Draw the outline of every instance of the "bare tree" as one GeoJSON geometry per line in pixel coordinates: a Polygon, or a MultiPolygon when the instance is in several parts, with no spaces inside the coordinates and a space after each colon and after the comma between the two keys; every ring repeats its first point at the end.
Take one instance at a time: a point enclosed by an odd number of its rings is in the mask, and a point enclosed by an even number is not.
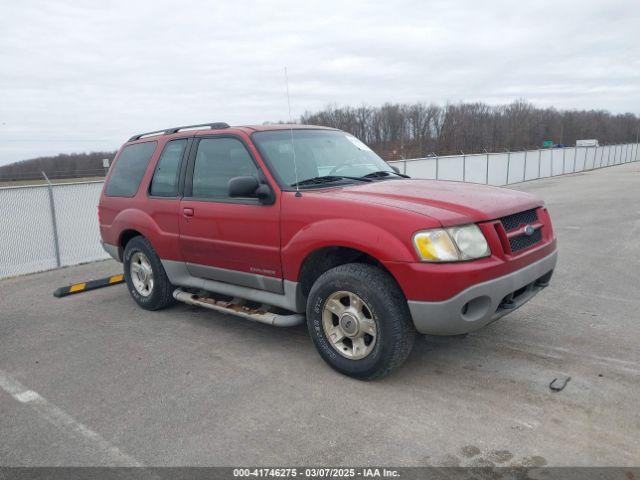
{"type": "Polygon", "coordinates": [[[401,156],[410,157],[424,156],[432,152],[440,154],[451,154],[461,152],[478,153],[484,150],[495,151],[504,149],[517,150],[524,148],[537,148],[547,139],[557,144],[572,145],[580,138],[596,138],[602,143],[620,143],[636,141],[640,125],[640,118],[632,113],[614,115],[605,111],[560,111],[553,108],[539,108],[523,100],[519,99],[507,105],[492,106],[482,103],[469,103],[449,104],[442,106],[419,103],[409,105],[386,103],[379,107],[362,106],[355,108],[332,105],[319,112],[303,114],[300,122],[329,126],[342,129],[358,136],[387,160],[396,159],[401,156]]]}

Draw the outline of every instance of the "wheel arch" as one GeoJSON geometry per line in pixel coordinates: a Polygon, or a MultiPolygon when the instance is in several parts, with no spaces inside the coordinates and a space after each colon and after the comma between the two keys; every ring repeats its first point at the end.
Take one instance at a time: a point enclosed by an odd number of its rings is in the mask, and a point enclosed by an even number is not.
{"type": "Polygon", "coordinates": [[[378,268],[387,274],[399,286],[398,282],[390,271],[385,267],[383,263],[369,253],[356,248],[339,245],[332,245],[319,248],[311,252],[304,258],[299,271],[298,281],[300,285],[302,295],[306,299],[315,281],[324,273],[329,270],[338,266],[350,263],[362,263],[372,265],[378,268]]]}
{"type": "Polygon", "coordinates": [[[145,237],[142,233],[135,229],[127,229],[121,232],[118,242],[118,252],[121,262],[124,257],[124,251],[128,242],[134,238],[138,236],[145,237]]]}
{"type": "Polygon", "coordinates": [[[124,257],[124,251],[128,242],[137,235],[146,238],[157,252],[156,242],[151,239],[157,239],[160,234],[160,229],[152,217],[145,212],[131,208],[124,210],[117,215],[112,225],[113,230],[118,233],[117,239],[118,255],[121,262],[124,257]]]}

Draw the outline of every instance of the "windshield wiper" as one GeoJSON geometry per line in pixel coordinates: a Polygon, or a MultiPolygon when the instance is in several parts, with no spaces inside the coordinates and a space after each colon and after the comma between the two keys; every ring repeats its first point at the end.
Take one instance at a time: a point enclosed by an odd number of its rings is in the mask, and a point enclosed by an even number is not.
{"type": "Polygon", "coordinates": [[[403,174],[393,171],[384,171],[380,170],[382,171],[375,171],[365,175],[359,178],[366,179],[379,178],[383,178],[387,177],[392,174],[403,178],[412,178],[407,175],[403,174]]]}
{"type": "Polygon", "coordinates": [[[345,179],[368,182],[372,180],[364,177],[355,177],[340,175],[325,175],[323,176],[318,176],[310,178],[291,184],[292,187],[300,186],[321,184],[333,182],[345,179]]]}

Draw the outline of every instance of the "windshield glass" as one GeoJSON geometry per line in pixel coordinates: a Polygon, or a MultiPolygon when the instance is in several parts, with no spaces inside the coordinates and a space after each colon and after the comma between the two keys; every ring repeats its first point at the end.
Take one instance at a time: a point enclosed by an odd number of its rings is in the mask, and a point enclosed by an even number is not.
{"type": "Polygon", "coordinates": [[[296,183],[320,176],[328,176],[361,177],[373,172],[384,171],[393,172],[390,166],[362,142],[352,135],[340,131],[326,130],[299,130],[293,129],[293,148],[292,148],[292,130],[284,130],[257,132],[251,136],[259,149],[283,184],[290,187],[296,183]],[[293,149],[295,150],[295,158],[297,170],[297,180],[293,161],[293,149]]]}

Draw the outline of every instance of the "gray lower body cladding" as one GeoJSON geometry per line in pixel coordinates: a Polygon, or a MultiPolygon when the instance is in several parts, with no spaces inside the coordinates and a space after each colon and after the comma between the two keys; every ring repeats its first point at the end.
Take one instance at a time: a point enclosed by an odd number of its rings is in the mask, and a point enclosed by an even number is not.
{"type": "MultiPolygon", "coordinates": [[[[474,331],[510,313],[531,299],[545,287],[557,262],[557,251],[544,258],[507,275],[472,286],[449,299],[439,302],[407,301],[417,331],[424,334],[441,335],[455,335],[474,331]]],[[[297,313],[305,313],[306,303],[298,282],[204,266],[190,265],[183,262],[168,260],[161,260],[171,284],[176,286],[203,290],[246,299],[251,301],[279,307],[297,313]],[[192,269],[198,269],[198,274],[217,277],[217,279],[194,276],[192,269]]],[[[118,247],[103,242],[103,247],[114,259],[121,261],[118,247]]]]}
{"type": "Polygon", "coordinates": [[[114,245],[108,244],[104,242],[100,242],[104,250],[114,259],[119,262],[123,261],[120,257],[119,247],[114,245]]]}
{"type": "Polygon", "coordinates": [[[542,259],[510,274],[475,285],[444,301],[437,302],[407,301],[416,328],[420,333],[435,335],[453,335],[467,333],[478,329],[517,309],[546,287],[557,261],[557,251],[542,259]]]}
{"type": "MultiPolygon", "coordinates": [[[[253,288],[246,286],[229,283],[222,281],[197,277],[191,274],[187,265],[183,262],[168,260],[162,260],[163,266],[171,283],[176,286],[198,289],[241,298],[256,302],[283,308],[290,311],[301,313],[306,310],[306,306],[299,283],[286,280],[282,280],[282,293],[253,288]]],[[[251,274],[243,274],[247,275],[258,276],[251,274]]]]}
{"type": "MultiPolygon", "coordinates": [[[[298,313],[302,313],[306,310],[306,306],[299,283],[256,274],[240,272],[202,265],[188,264],[183,262],[160,259],[171,283],[176,286],[199,289],[241,298],[256,302],[275,306],[298,313]]],[[[122,262],[119,246],[113,245],[101,242],[104,250],[117,261],[122,262]]]]}

